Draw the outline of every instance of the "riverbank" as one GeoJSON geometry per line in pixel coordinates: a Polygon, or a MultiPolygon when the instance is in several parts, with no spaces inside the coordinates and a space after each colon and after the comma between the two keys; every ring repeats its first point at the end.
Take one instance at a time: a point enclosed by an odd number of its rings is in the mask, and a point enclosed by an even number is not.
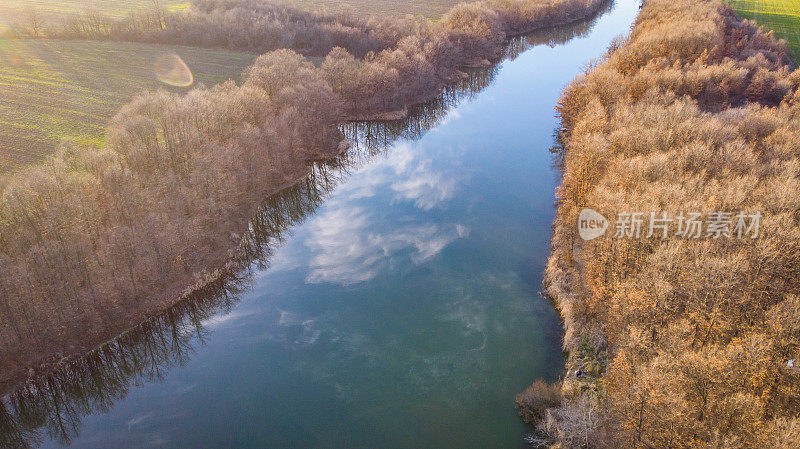
{"type": "MultiPolygon", "coordinates": [[[[137,332],[150,320],[155,319],[172,309],[179,308],[182,304],[195,302],[200,298],[212,296],[227,284],[240,278],[240,273],[247,270],[248,266],[253,263],[252,253],[254,249],[248,237],[243,237],[236,246],[232,244],[226,251],[227,259],[222,259],[210,270],[205,270],[193,276],[193,283],[188,284],[186,279],[176,281],[164,286],[161,295],[162,300],[146,309],[137,311],[137,317],[118,323],[109,323],[108,327],[85,337],[68,348],[60,350],[55,356],[45,356],[27,366],[21,366],[14,370],[5,369],[0,377],[0,397],[10,393],[18,386],[25,382],[44,377],[106,347],[115,340],[137,332]]],[[[265,197],[277,195],[304,180],[308,174],[308,170],[304,169],[293,174],[286,173],[287,182],[265,193],[265,197]]],[[[338,152],[331,152],[326,159],[320,154],[316,155],[316,160],[332,160],[346,150],[347,145],[339,145],[338,152]]],[[[247,236],[251,231],[252,222],[248,222],[233,232],[237,235],[247,236]]],[[[252,211],[248,216],[254,217],[261,205],[255,204],[252,211]]]]}
{"type": "Polygon", "coordinates": [[[567,375],[562,384],[563,404],[548,411],[541,428],[564,447],[648,447],[794,447],[800,444],[800,394],[798,373],[786,369],[787,361],[798,357],[799,338],[800,248],[797,166],[800,162],[798,120],[800,73],[790,65],[785,46],[768,33],[740,20],[722,2],[647,0],[629,37],[614,44],[606,57],[567,87],[558,109],[564,126],[556,159],[563,173],[551,252],[544,286],[564,317],[567,375]],[[686,223],[675,217],[695,211],[707,218],[719,210],[731,214],[723,237],[703,227],[696,240],[682,237],[686,223]],[[589,241],[578,236],[578,217],[585,208],[595,210],[610,221],[606,235],[589,241]],[[619,214],[642,212],[644,230],[617,236],[619,214]],[[657,217],[668,214],[665,239],[646,231],[651,212],[657,217]],[[736,217],[759,217],[759,232],[753,235],[752,223],[736,228],[736,217]]]}
{"type": "MultiPolygon", "coordinates": [[[[13,174],[5,179],[2,228],[3,254],[8,268],[0,277],[3,298],[1,335],[3,367],[0,377],[6,387],[32,373],[37,376],[67,361],[190,295],[194,288],[223,276],[248,226],[254,203],[304,175],[308,161],[340,151],[341,136],[335,127],[343,115],[327,74],[292,52],[281,51],[261,56],[241,87],[231,83],[181,96],[160,92],[139,97],[116,117],[109,131],[108,148],[98,152],[72,147],[65,148],[47,166],[13,174]]],[[[584,4],[589,16],[603,1],[584,4]]]]}

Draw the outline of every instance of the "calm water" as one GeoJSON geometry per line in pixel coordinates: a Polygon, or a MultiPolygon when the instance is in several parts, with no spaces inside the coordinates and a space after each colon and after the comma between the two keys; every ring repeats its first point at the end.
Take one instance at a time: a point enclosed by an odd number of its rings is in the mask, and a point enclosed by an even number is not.
{"type": "Polygon", "coordinates": [[[548,150],[557,124],[553,109],[563,87],[593,58],[601,55],[614,36],[628,31],[639,3],[627,0],[618,2],[595,20],[513,43],[520,55],[490,71],[475,72],[468,85],[449,93],[446,101],[423,107],[404,125],[357,127],[361,145],[336,167],[320,167],[307,182],[268,201],[255,224],[261,262],[219,296],[192,304],[122,340],[74,370],[45,381],[26,395],[6,399],[3,432],[45,447],[108,448],[378,448],[519,448],[525,431],[513,408],[514,396],[538,376],[553,381],[562,373],[561,330],[557,312],[538,294],[548,250],[556,177],[548,150]]]}

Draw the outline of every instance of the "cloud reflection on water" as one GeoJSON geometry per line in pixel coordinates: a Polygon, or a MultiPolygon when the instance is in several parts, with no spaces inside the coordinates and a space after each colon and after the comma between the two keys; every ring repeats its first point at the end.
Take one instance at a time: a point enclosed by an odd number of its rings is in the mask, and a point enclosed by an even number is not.
{"type": "Polygon", "coordinates": [[[348,210],[338,210],[322,221],[312,223],[310,236],[306,241],[306,245],[313,253],[306,278],[307,283],[322,283],[326,282],[348,285],[366,281],[375,277],[386,263],[407,250],[411,250],[410,258],[414,264],[422,264],[438,254],[448,245],[459,238],[458,226],[420,225],[407,225],[387,233],[376,233],[369,230],[369,216],[361,207],[348,210]]]}
{"type": "Polygon", "coordinates": [[[459,167],[438,168],[433,165],[431,155],[408,143],[401,143],[394,147],[387,157],[357,173],[351,179],[306,226],[307,237],[302,241],[310,254],[307,264],[306,282],[351,285],[373,279],[388,264],[396,263],[402,255],[408,257],[413,264],[419,265],[433,258],[454,241],[469,236],[469,228],[462,224],[431,224],[425,213],[437,208],[442,208],[455,197],[464,178],[459,167]],[[371,198],[383,204],[388,196],[395,205],[389,213],[398,215],[388,219],[376,208],[370,206],[371,198]],[[410,210],[402,204],[413,206],[410,210]],[[377,229],[379,225],[386,229],[377,229]]]}

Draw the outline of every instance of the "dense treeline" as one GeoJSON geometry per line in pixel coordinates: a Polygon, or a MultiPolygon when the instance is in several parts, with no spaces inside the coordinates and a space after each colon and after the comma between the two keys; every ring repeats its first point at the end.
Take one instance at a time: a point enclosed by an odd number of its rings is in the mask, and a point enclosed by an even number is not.
{"type": "MultiPolygon", "coordinates": [[[[784,44],[750,22],[742,22],[718,1],[650,0],[646,2],[630,36],[613,45],[607,57],[569,85],[558,108],[565,127],[556,159],[563,170],[552,255],[546,273],[547,291],[559,305],[566,323],[565,347],[569,352],[569,374],[563,384],[564,403],[547,411],[542,429],[563,447],[626,448],[800,448],[800,371],[789,362],[800,359],[800,88],[800,72],[789,67],[784,44]],[[763,214],[758,238],[645,238],[616,238],[614,218],[624,211],[662,213],[733,211],[763,214]],[[577,236],[578,215],[583,208],[595,209],[612,221],[607,236],[587,242],[577,236]]],[[[519,397],[519,405],[532,407],[529,415],[538,415],[553,393],[539,384],[519,397]]]]}
{"type": "Polygon", "coordinates": [[[73,18],[60,27],[44,27],[21,24],[14,29],[15,36],[79,39],[97,39],[217,47],[261,53],[288,47],[306,56],[326,57],[322,69],[328,82],[341,97],[347,114],[352,118],[398,117],[397,111],[435,96],[438,89],[463,75],[459,69],[468,66],[486,66],[501,56],[507,38],[547,26],[561,25],[584,18],[598,10],[605,0],[488,0],[457,5],[435,24],[420,17],[394,18],[358,18],[343,14],[325,14],[308,12],[259,0],[195,0],[190,9],[171,13],[161,9],[132,15],[124,19],[114,19],[92,14],[73,18]]]}
{"type": "Polygon", "coordinates": [[[596,2],[581,0],[538,1],[526,0],[488,0],[457,5],[436,25],[421,17],[408,16],[404,18],[377,17],[359,18],[346,13],[324,13],[301,10],[288,5],[258,0],[193,0],[190,8],[171,12],[155,4],[151,10],[132,13],[122,19],[103,16],[99,13],[88,13],[65,18],[60,25],[42,25],[34,9],[18,22],[9,26],[8,37],[84,39],[143,42],[229,48],[234,50],[263,53],[288,47],[304,55],[323,57],[336,47],[342,47],[359,57],[397,47],[402,39],[411,36],[430,39],[443,31],[452,31],[472,55],[480,48],[491,53],[498,51],[504,35],[517,35],[546,26],[574,21],[588,16],[587,8],[596,2]]]}
{"type": "Polygon", "coordinates": [[[9,37],[107,40],[173,44],[207,47],[219,47],[256,53],[263,53],[284,48],[292,48],[304,55],[323,57],[337,46],[344,47],[361,56],[370,51],[378,51],[392,47],[403,37],[414,33],[415,26],[424,26],[424,21],[417,19],[381,18],[359,19],[343,13],[335,14],[315,13],[294,8],[288,5],[258,0],[194,0],[190,8],[172,12],[155,5],[153,9],[130,13],[126,18],[107,17],[99,13],[86,13],[65,18],[60,25],[41,25],[33,9],[29,15],[10,27],[9,37]]]}
{"type": "Polygon", "coordinates": [[[564,0],[553,3],[533,0],[489,0],[481,2],[457,5],[438,22],[416,27],[413,32],[399,39],[396,45],[379,52],[369,52],[362,58],[358,58],[345,48],[337,47],[329,53],[321,67],[327,80],[342,99],[346,114],[350,117],[374,117],[386,112],[403,109],[409,105],[429,99],[443,86],[465,76],[459,69],[466,67],[484,67],[499,58],[509,37],[547,26],[561,25],[587,17],[598,10],[605,2],[601,0],[564,0]]]}

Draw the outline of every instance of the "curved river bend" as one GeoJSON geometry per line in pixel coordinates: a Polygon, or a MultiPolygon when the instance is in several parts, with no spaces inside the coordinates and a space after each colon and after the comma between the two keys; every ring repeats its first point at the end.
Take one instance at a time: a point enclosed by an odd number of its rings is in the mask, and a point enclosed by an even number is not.
{"type": "Polygon", "coordinates": [[[306,181],[266,201],[252,225],[253,266],[237,279],[142,326],[68,369],[3,399],[0,409],[0,446],[107,448],[522,448],[525,430],[513,408],[514,396],[539,376],[554,382],[563,370],[560,321],[555,309],[538,294],[548,251],[557,176],[549,152],[557,122],[553,109],[563,88],[619,34],[627,32],[639,8],[635,0],[621,0],[590,21],[514,40],[509,48],[510,58],[495,68],[471,73],[471,78],[413,113],[403,124],[351,124],[346,130],[359,145],[340,162],[318,166],[306,181]]]}

